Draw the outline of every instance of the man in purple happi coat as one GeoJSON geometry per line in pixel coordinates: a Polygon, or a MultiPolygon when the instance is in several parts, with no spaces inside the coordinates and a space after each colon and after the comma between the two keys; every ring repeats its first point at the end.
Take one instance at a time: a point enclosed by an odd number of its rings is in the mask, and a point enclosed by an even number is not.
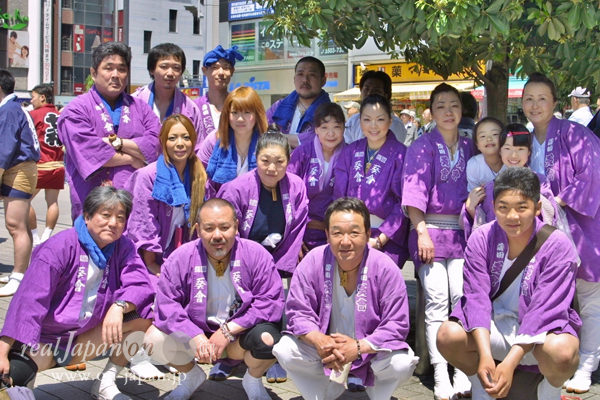
{"type": "Polygon", "coordinates": [[[577,335],[582,322],[570,306],[575,292],[575,278],[577,267],[577,255],[568,237],[561,231],[555,230],[505,291],[498,293],[503,279],[527,245],[544,225],[536,216],[540,214],[540,180],[529,168],[515,167],[504,171],[496,178],[493,196],[496,221],[484,225],[471,235],[465,253],[464,282],[464,294],[452,313],[450,321],[444,322],[438,333],[437,340],[438,349],[451,364],[465,372],[472,384],[473,399],[503,398],[509,393],[515,368],[539,370],[545,377],[537,388],[537,399],[542,400],[560,400],[562,385],[577,369],[579,341],[577,335]]]}
{"type": "Polygon", "coordinates": [[[322,89],[327,80],[324,64],[315,57],[307,56],[299,60],[295,67],[294,83],[295,89],[291,94],[273,104],[266,112],[269,125],[275,123],[282,133],[286,135],[292,148],[296,148],[302,143],[312,140],[316,134],[313,119],[314,113],[320,104],[330,102],[329,94],[322,89]]]}
{"type": "Polygon", "coordinates": [[[173,114],[182,114],[189,118],[193,124],[199,138],[196,142],[196,149],[200,147],[202,133],[200,112],[195,103],[178,88],[179,81],[186,68],[186,59],[184,51],[177,45],[172,43],[162,43],[152,48],[148,54],[147,67],[153,82],[148,85],[138,88],[132,96],[142,99],[150,106],[161,121],[173,114]]]}
{"type": "Polygon", "coordinates": [[[14,385],[25,386],[35,378],[36,373],[56,366],[82,368],[81,363],[99,356],[110,349],[110,358],[102,374],[92,387],[92,397],[105,400],[130,398],[120,393],[115,383],[116,377],[128,361],[126,354],[131,351],[127,344],[134,344],[134,353],[140,347],[144,333],[150,325],[154,295],[146,268],[139,256],[132,241],[122,234],[132,206],[131,194],[111,187],[96,187],[87,197],[84,204],[84,214],[75,220],[75,227],[55,235],[36,248],[28,271],[9,308],[0,338],[0,373],[9,373],[14,385]]]}
{"type": "Polygon", "coordinates": [[[332,202],[325,215],[326,232],[329,244],[315,248],[300,263],[291,283],[285,310],[288,320],[286,334],[272,351],[305,399],[336,399],[344,392],[344,384],[349,374],[362,380],[371,399],[389,399],[396,388],[411,376],[418,359],[405,341],[409,330],[408,299],[405,283],[397,266],[388,256],[368,246],[370,235],[369,211],[360,199],[344,197],[332,202]]]}
{"type": "Polygon", "coordinates": [[[229,93],[228,90],[231,78],[235,71],[236,60],[241,61],[244,56],[237,51],[237,46],[233,46],[229,49],[224,49],[220,44],[214,49],[205,54],[203,61],[202,71],[207,80],[208,86],[208,92],[203,96],[194,101],[200,112],[200,123],[196,148],[197,155],[201,144],[208,135],[217,130],[219,125],[221,112],[226,98],[229,93]]]}
{"type": "Polygon", "coordinates": [[[154,325],[148,332],[146,341],[153,346],[153,357],[163,363],[172,365],[187,376],[164,400],[188,400],[205,380],[206,375],[196,362],[194,356],[201,363],[211,363],[225,357],[235,360],[243,360],[249,368],[241,381],[250,400],[263,400],[270,399],[262,383],[262,375],[275,361],[272,351],[272,346],[280,340],[280,333],[276,324],[281,320],[284,300],[283,287],[271,256],[260,244],[236,236],[238,223],[235,210],[230,203],[222,199],[212,199],[202,204],[199,213],[199,239],[185,244],[173,252],[162,267],[156,300],[154,325]],[[173,338],[178,344],[176,349],[164,348],[173,338]]]}
{"type": "Polygon", "coordinates": [[[94,84],[87,94],[79,96],[68,104],[59,117],[58,124],[59,136],[66,149],[65,161],[71,196],[71,213],[73,221],[82,213],[82,202],[93,188],[102,185],[111,185],[117,188],[123,188],[126,181],[134,171],[157,159],[160,148],[158,137],[160,122],[146,102],[125,93],[131,62],[131,52],[124,43],[106,42],[96,48],[93,54],[92,66],[90,70],[94,84]]]}

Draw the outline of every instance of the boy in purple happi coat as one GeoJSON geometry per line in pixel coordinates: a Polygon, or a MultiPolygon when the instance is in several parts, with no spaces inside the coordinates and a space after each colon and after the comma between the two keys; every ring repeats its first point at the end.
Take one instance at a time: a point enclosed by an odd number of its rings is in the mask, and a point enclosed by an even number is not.
{"type": "Polygon", "coordinates": [[[529,168],[515,167],[504,171],[496,179],[493,196],[496,221],[486,224],[474,232],[469,240],[465,253],[464,282],[464,294],[451,316],[451,320],[444,323],[438,332],[437,343],[439,350],[449,362],[467,373],[472,384],[473,398],[480,399],[503,398],[509,393],[515,368],[538,369],[546,377],[537,387],[537,399],[542,400],[560,400],[562,385],[577,368],[579,340],[576,335],[582,323],[575,311],[570,307],[575,291],[575,278],[577,267],[577,255],[568,237],[561,231],[555,230],[505,291],[496,296],[504,277],[532,239],[544,225],[536,217],[540,212],[540,180],[529,168]]]}
{"type": "Polygon", "coordinates": [[[276,324],[281,320],[284,300],[283,288],[271,256],[259,244],[237,237],[238,223],[235,210],[230,203],[222,199],[210,199],[201,206],[199,216],[199,239],[184,245],[175,251],[164,264],[158,285],[154,325],[148,332],[146,341],[154,346],[153,356],[159,361],[173,365],[187,376],[164,400],[188,400],[205,380],[206,375],[196,362],[194,356],[201,363],[211,363],[226,357],[235,360],[243,360],[249,368],[241,382],[250,400],[265,400],[270,399],[262,383],[262,375],[276,361],[271,351],[274,344],[280,340],[280,334],[276,324]],[[178,343],[176,349],[168,350],[164,346],[174,341],[178,343]]]}
{"type": "Polygon", "coordinates": [[[94,84],[88,93],[79,96],[64,109],[58,120],[58,134],[66,149],[65,161],[71,196],[71,213],[73,221],[82,213],[82,202],[93,188],[102,185],[111,185],[117,188],[123,188],[125,183],[134,171],[157,159],[160,147],[158,137],[160,122],[147,103],[125,93],[131,62],[131,51],[125,44],[116,42],[107,42],[96,48],[93,54],[93,61],[90,71],[94,84]]]}
{"type": "Polygon", "coordinates": [[[418,360],[406,342],[409,327],[407,291],[400,270],[388,256],[369,246],[370,230],[369,211],[360,199],[344,197],[334,201],[327,210],[325,220],[329,244],[315,248],[302,260],[292,280],[286,305],[286,314],[288,318],[286,334],[274,348],[273,352],[304,398],[318,400],[338,398],[344,391],[344,382],[349,373],[362,380],[370,399],[389,399],[397,387],[411,376],[418,360]]]}
{"type": "Polygon", "coordinates": [[[76,219],[75,227],[55,235],[37,248],[28,271],[9,308],[0,338],[0,373],[7,373],[15,386],[25,386],[35,378],[36,373],[56,366],[84,368],[81,363],[102,355],[105,351],[110,350],[110,358],[102,374],[92,387],[92,397],[102,400],[123,399],[130,398],[120,393],[115,383],[116,377],[128,361],[126,354],[137,351],[141,345],[143,334],[150,326],[154,296],[146,269],[130,239],[122,236],[132,205],[130,193],[111,187],[96,187],[87,197],[84,204],[84,214],[76,219]]]}

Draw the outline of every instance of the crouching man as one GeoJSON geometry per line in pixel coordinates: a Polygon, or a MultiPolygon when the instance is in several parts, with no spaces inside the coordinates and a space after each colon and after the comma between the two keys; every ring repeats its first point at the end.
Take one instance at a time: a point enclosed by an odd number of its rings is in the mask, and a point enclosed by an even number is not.
{"type": "Polygon", "coordinates": [[[154,324],[147,333],[145,341],[150,347],[149,352],[156,361],[171,365],[187,375],[164,400],[188,400],[206,379],[206,375],[194,360],[194,356],[201,363],[213,363],[222,358],[244,361],[248,367],[242,383],[250,400],[266,400],[271,399],[262,383],[262,375],[276,361],[271,349],[281,336],[276,324],[282,319],[284,296],[282,283],[271,256],[262,245],[237,237],[238,223],[235,210],[230,203],[222,199],[212,199],[203,203],[199,211],[199,239],[188,243],[175,250],[163,265],[158,283],[154,324]]]}
{"type": "Polygon", "coordinates": [[[418,360],[406,342],[406,337],[409,331],[409,308],[406,287],[398,266],[385,254],[367,246],[370,235],[370,221],[368,209],[361,200],[354,198],[340,198],[330,205],[325,215],[325,221],[328,244],[314,249],[304,258],[297,268],[291,283],[286,306],[287,332],[272,351],[305,399],[335,399],[344,392],[344,376],[350,374],[362,380],[371,399],[389,399],[396,388],[411,376],[418,360]]]}
{"type": "Polygon", "coordinates": [[[537,389],[537,399],[542,400],[560,400],[562,384],[577,370],[579,341],[576,335],[582,322],[570,305],[574,295],[577,253],[565,233],[546,226],[535,217],[540,214],[540,181],[531,169],[514,167],[506,170],[496,178],[494,190],[494,208],[497,220],[480,227],[470,238],[465,252],[464,295],[452,314],[450,321],[445,321],[438,333],[437,342],[440,352],[450,363],[470,376],[475,400],[505,397],[510,389],[514,372],[517,367],[532,370],[538,369],[545,376],[537,389]],[[536,254],[532,242],[541,245],[536,254]]]}
{"type": "Polygon", "coordinates": [[[142,343],[144,332],[151,326],[151,306],[154,296],[147,271],[131,240],[122,235],[132,206],[130,193],[110,186],[95,187],[84,200],[83,215],[75,220],[74,228],[56,234],[35,249],[29,268],[9,307],[0,340],[0,373],[9,375],[15,386],[27,386],[35,377],[36,373],[57,366],[76,365],[101,355],[115,344],[101,378],[92,386],[92,397],[103,400],[125,400],[130,398],[120,393],[115,383],[116,377],[127,363],[128,341],[136,350],[142,343]]]}

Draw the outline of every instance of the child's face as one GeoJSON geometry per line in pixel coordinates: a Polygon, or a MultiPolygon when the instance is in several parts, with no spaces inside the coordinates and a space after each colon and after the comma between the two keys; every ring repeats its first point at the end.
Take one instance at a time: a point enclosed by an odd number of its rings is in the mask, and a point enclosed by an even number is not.
{"type": "Polygon", "coordinates": [[[485,155],[497,155],[499,151],[499,137],[501,129],[496,123],[490,122],[485,122],[478,126],[475,141],[476,139],[476,145],[480,152],[485,155]]]}
{"type": "Polygon", "coordinates": [[[500,150],[500,154],[503,164],[508,167],[522,167],[526,165],[528,161],[530,153],[530,149],[526,146],[513,146],[514,141],[514,137],[507,137],[504,145],[500,150]]]}
{"type": "Polygon", "coordinates": [[[315,130],[324,151],[333,152],[344,139],[344,135],[345,127],[343,122],[339,122],[331,116],[327,116],[324,120],[315,130]]]}

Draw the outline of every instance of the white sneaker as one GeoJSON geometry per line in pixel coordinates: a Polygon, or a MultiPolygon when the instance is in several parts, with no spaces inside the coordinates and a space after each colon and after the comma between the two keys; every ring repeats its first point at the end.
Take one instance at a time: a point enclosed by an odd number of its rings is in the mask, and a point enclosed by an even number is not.
{"type": "Polygon", "coordinates": [[[9,278],[8,282],[4,287],[0,288],[0,297],[2,297],[13,296],[16,292],[20,285],[22,278],[18,278],[11,275],[9,278]]]}
{"type": "Polygon", "coordinates": [[[115,384],[106,387],[101,390],[100,389],[101,380],[95,380],[94,384],[93,384],[91,392],[91,396],[95,399],[102,400],[132,400],[131,397],[120,392],[115,384]]]}
{"type": "Polygon", "coordinates": [[[244,389],[249,399],[250,400],[271,400],[271,398],[268,394],[264,386],[261,378],[255,378],[250,375],[248,371],[245,372],[242,383],[244,389]]]}
{"type": "Polygon", "coordinates": [[[186,400],[190,399],[193,394],[201,385],[206,379],[206,374],[198,365],[194,365],[193,369],[185,375],[185,380],[181,380],[177,387],[167,396],[163,400],[186,400]]]}
{"type": "Polygon", "coordinates": [[[10,275],[6,275],[1,277],[0,278],[0,283],[8,283],[9,279],[10,279],[10,275]]]}

